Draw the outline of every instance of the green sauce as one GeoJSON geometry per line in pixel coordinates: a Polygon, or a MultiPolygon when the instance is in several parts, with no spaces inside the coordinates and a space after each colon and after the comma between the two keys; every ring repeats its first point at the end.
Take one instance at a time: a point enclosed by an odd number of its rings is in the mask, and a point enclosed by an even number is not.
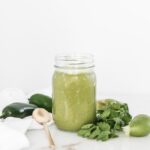
{"type": "Polygon", "coordinates": [[[81,126],[88,123],[92,123],[95,119],[96,115],[95,92],[95,76],[94,72],[86,72],[74,74],[71,74],[59,71],[55,71],[54,75],[53,76],[53,114],[54,120],[58,128],[63,130],[70,131],[75,131],[79,130],[81,126]]]}

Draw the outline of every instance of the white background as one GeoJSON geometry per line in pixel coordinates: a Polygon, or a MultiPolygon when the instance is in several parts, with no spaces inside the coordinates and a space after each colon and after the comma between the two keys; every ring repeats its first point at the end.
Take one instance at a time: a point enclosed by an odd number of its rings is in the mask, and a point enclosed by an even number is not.
{"type": "Polygon", "coordinates": [[[33,90],[47,87],[51,85],[51,78],[53,70],[54,59],[55,53],[70,52],[89,52],[95,54],[98,91],[100,93],[109,93],[148,94],[150,91],[150,39],[150,4],[149,0],[78,0],[1,0],[0,3],[0,90],[7,87],[18,87],[28,92],[33,90]]]}

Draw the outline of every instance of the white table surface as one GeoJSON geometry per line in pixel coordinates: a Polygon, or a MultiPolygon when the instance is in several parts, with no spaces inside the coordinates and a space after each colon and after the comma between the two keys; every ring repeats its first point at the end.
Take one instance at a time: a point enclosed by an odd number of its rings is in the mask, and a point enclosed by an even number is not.
{"type": "MultiPolygon", "coordinates": [[[[50,126],[51,133],[57,146],[57,149],[76,150],[150,150],[150,136],[145,137],[141,138],[129,137],[125,136],[122,132],[119,137],[120,138],[111,139],[108,141],[104,142],[92,140],[85,139],[78,136],[77,135],[76,133],[72,133],[61,131],[56,128],[55,123],[50,126]],[[63,147],[63,145],[67,145],[68,144],[76,144],[70,148],[63,147]]],[[[150,95],[127,95],[117,96],[110,95],[109,97],[118,99],[128,103],[130,110],[131,114],[135,115],[141,113],[145,113],[150,115],[150,95]]],[[[26,149],[27,150],[48,150],[49,148],[47,147],[48,143],[46,137],[46,136],[43,130],[32,130],[34,131],[29,131],[27,132],[27,136],[29,140],[31,145],[30,148],[26,149]]],[[[105,95],[101,98],[106,97],[105,95]]]]}

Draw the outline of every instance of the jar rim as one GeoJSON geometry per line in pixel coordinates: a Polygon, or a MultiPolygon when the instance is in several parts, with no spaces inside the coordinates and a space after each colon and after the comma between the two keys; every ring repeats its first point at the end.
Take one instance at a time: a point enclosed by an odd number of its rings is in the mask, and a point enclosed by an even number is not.
{"type": "Polygon", "coordinates": [[[84,54],[59,54],[55,56],[55,65],[53,65],[57,68],[73,69],[75,68],[79,69],[83,69],[92,68],[94,67],[94,55],[90,54],[86,54],[88,53],[84,54]]]}

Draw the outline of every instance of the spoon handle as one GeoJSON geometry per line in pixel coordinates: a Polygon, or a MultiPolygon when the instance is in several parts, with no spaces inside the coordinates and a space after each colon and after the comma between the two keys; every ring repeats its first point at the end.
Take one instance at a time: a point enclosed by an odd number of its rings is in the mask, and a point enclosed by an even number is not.
{"type": "Polygon", "coordinates": [[[46,123],[43,124],[44,128],[44,129],[47,135],[49,143],[49,146],[54,149],[55,147],[54,141],[53,140],[49,129],[46,123]]]}

